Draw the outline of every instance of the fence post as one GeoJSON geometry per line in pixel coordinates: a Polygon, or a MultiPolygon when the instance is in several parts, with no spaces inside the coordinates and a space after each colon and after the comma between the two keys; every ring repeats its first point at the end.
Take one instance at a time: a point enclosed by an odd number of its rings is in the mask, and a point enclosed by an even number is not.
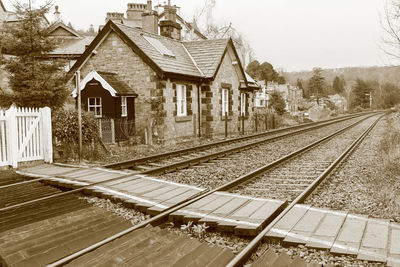
{"type": "Polygon", "coordinates": [[[245,116],[242,112],[241,117],[241,125],[242,123],[241,127],[242,125],[241,129],[242,135],[244,135],[245,121],[245,116]]]}
{"type": "Polygon", "coordinates": [[[17,168],[18,166],[18,138],[17,125],[16,110],[15,106],[12,105],[5,113],[6,123],[6,139],[8,144],[7,145],[7,151],[9,159],[9,163],[13,168],[17,168]]]}
{"type": "Polygon", "coordinates": [[[52,139],[52,135],[51,114],[51,110],[49,107],[45,107],[40,109],[41,119],[41,131],[42,135],[43,153],[44,161],[48,163],[52,163],[53,161],[53,154],[52,139]]]}
{"type": "Polygon", "coordinates": [[[228,134],[228,113],[226,110],[225,115],[225,138],[227,138],[228,134]]]}
{"type": "Polygon", "coordinates": [[[264,116],[265,122],[265,129],[267,132],[268,128],[268,115],[266,112],[264,116]]]}

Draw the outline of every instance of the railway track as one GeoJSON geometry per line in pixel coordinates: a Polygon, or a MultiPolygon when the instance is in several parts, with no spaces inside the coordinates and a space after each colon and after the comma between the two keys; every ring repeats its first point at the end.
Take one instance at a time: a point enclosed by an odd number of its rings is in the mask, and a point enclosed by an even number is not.
{"type": "MultiPolygon", "coordinates": [[[[287,156],[254,171],[244,176],[242,176],[228,183],[211,190],[206,190],[191,198],[166,209],[159,214],[148,220],[102,240],[59,260],[53,262],[48,266],[59,266],[71,263],[78,262],[82,257],[90,258],[100,251],[103,247],[107,247],[116,249],[121,246],[130,245],[123,242],[116,242],[117,240],[128,239],[127,236],[135,235],[139,229],[143,228],[150,224],[155,225],[165,221],[168,217],[172,218],[175,213],[196,202],[218,191],[225,191],[237,188],[241,184],[248,181],[266,171],[276,167],[292,158],[302,154],[311,149],[311,147],[317,146],[351,128],[357,124],[356,123],[319,140],[310,145],[296,151],[287,156]]],[[[351,147],[341,154],[334,162],[329,165],[329,168],[325,169],[321,175],[315,180],[293,201],[280,214],[250,243],[248,247],[233,259],[229,264],[231,266],[238,266],[244,262],[269,230],[296,204],[304,200],[328,173],[333,170],[336,165],[358,144],[367,133],[367,130],[353,143],[351,147]]],[[[128,254],[120,255],[110,255],[111,258],[120,257],[121,262],[133,262],[128,254]]],[[[93,185],[85,186],[86,189],[93,185]]],[[[72,189],[71,192],[77,192],[72,189]]],[[[74,190],[82,190],[80,188],[74,190]]],[[[9,209],[13,209],[12,205],[9,209]]]]}
{"type": "Polygon", "coordinates": [[[138,174],[155,175],[171,172],[213,160],[223,158],[233,154],[259,146],[266,143],[275,141],[283,138],[287,138],[324,127],[337,123],[353,119],[364,115],[357,114],[328,120],[320,122],[309,123],[275,130],[248,136],[227,140],[212,143],[195,147],[164,153],[132,160],[106,165],[103,167],[114,169],[129,169],[134,173],[138,174]]]}

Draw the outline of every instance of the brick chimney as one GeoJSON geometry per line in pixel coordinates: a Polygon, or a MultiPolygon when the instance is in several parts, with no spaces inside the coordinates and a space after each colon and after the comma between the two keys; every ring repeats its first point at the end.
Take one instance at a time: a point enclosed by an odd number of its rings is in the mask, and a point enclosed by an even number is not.
{"type": "Polygon", "coordinates": [[[142,18],[142,14],[146,11],[147,7],[147,5],[146,4],[134,3],[128,3],[127,7],[128,6],[126,14],[127,16],[127,20],[134,21],[136,21],[138,25],[140,25],[142,18]]]}
{"type": "Polygon", "coordinates": [[[160,21],[159,25],[160,27],[160,34],[163,36],[178,40],[182,39],[181,38],[181,30],[182,28],[179,23],[176,22],[176,15],[177,9],[176,5],[172,6],[170,4],[170,0],[167,7],[166,5],[164,8],[165,16],[166,20],[160,21]]]}
{"type": "Polygon", "coordinates": [[[106,19],[106,23],[110,20],[121,23],[123,23],[124,15],[123,13],[115,12],[108,12],[107,15],[106,19]]]}
{"type": "Polygon", "coordinates": [[[157,12],[152,9],[152,2],[153,1],[149,0],[147,2],[147,7],[146,11],[142,13],[142,30],[155,34],[158,34],[158,16],[157,12]]]}

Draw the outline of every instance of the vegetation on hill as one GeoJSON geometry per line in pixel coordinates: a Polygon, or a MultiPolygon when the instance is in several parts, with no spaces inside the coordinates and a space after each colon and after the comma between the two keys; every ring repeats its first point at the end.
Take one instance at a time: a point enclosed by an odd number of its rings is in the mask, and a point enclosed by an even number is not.
{"type": "Polygon", "coordinates": [[[370,93],[372,96],[372,108],[388,108],[400,103],[400,66],[391,66],[379,67],[375,66],[373,67],[354,67],[335,69],[314,69],[313,71],[291,72],[284,73],[284,76],[289,83],[300,85],[303,87],[303,95],[307,98],[311,96],[316,96],[316,97],[328,95],[337,94],[343,95],[349,101],[349,108],[353,109],[357,107],[366,108],[370,107],[370,93]]]}

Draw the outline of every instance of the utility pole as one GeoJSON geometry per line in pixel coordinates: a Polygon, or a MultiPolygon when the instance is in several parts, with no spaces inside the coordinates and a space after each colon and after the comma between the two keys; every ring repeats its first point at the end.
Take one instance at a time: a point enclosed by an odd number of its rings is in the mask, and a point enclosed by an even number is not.
{"type": "Polygon", "coordinates": [[[81,103],[81,99],[80,80],[80,71],[78,70],[75,75],[76,75],[76,81],[77,99],[78,118],[78,130],[79,148],[79,163],[81,163],[82,157],[82,118],[81,103]]]}

